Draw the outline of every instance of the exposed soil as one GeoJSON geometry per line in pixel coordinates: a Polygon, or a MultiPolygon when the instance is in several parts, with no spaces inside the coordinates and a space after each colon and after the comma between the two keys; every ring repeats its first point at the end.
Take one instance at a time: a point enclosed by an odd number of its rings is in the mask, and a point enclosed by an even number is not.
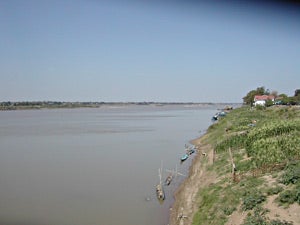
{"type": "MultiPolygon", "coordinates": [[[[277,195],[271,195],[273,196],[268,196],[268,197],[265,203],[262,207],[269,210],[269,212],[265,216],[271,220],[277,220],[291,222],[295,225],[299,225],[300,223],[300,208],[299,204],[295,203],[286,208],[287,207],[279,206],[275,201],[275,199],[279,196],[277,195]]],[[[233,212],[228,221],[225,225],[238,225],[242,224],[247,214],[240,209],[236,210],[238,211],[233,212]]],[[[266,186],[270,187],[274,185],[276,183],[275,179],[270,176],[263,176],[266,181],[266,186]]]]}
{"type": "MultiPolygon", "coordinates": [[[[175,201],[170,211],[170,216],[169,225],[191,225],[194,215],[198,210],[196,202],[198,191],[203,187],[205,187],[212,183],[216,182],[216,174],[207,170],[207,165],[212,164],[214,155],[212,147],[209,145],[204,145],[200,142],[206,137],[204,136],[192,141],[198,150],[197,154],[194,158],[190,169],[188,178],[181,184],[175,195],[175,201]]],[[[276,203],[274,201],[277,196],[273,195],[268,197],[266,203],[262,206],[270,211],[267,215],[268,218],[273,219],[278,219],[282,221],[284,220],[289,222],[293,222],[294,225],[300,225],[300,206],[296,203],[291,205],[287,208],[281,207],[276,203]]],[[[247,212],[243,212],[239,207],[228,219],[227,225],[241,225],[244,221],[247,215],[247,212]]],[[[270,177],[265,177],[268,186],[272,185],[275,181],[270,177]]]]}
{"type": "Polygon", "coordinates": [[[192,223],[193,216],[197,210],[197,205],[195,202],[199,189],[206,186],[215,181],[216,177],[213,173],[206,170],[207,163],[212,165],[213,161],[213,153],[212,148],[208,145],[202,145],[201,142],[203,137],[193,141],[193,143],[196,147],[198,149],[197,154],[193,159],[188,178],[182,183],[178,189],[175,194],[175,203],[171,209],[169,225],[187,225],[192,223]],[[206,157],[205,164],[203,158],[206,157]]]}

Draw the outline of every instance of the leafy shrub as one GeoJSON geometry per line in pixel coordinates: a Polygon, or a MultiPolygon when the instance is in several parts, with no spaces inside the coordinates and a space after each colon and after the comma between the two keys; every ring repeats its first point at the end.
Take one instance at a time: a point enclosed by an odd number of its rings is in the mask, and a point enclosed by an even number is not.
{"type": "Polygon", "coordinates": [[[283,189],[283,187],[279,186],[275,186],[277,187],[272,187],[266,190],[267,195],[274,195],[280,193],[283,189]]]}
{"type": "Polygon", "coordinates": [[[254,209],[254,215],[249,214],[246,219],[243,225],[293,225],[293,223],[291,222],[283,221],[277,220],[279,219],[269,221],[266,217],[265,215],[268,211],[267,209],[263,209],[263,208],[259,206],[254,209]]]}
{"type": "Polygon", "coordinates": [[[268,211],[269,210],[264,209],[260,206],[256,206],[254,210],[254,215],[251,215],[251,213],[248,215],[243,225],[268,225],[265,215],[268,211]]]}
{"type": "Polygon", "coordinates": [[[293,223],[291,222],[276,220],[272,220],[270,223],[270,225],[293,225],[293,223]]]}
{"type": "Polygon", "coordinates": [[[228,216],[232,214],[236,209],[236,207],[233,207],[227,206],[223,208],[223,213],[228,216]]]}
{"type": "Polygon", "coordinates": [[[261,193],[262,192],[258,192],[256,193],[250,193],[244,197],[243,202],[243,207],[242,205],[243,210],[250,210],[254,208],[266,200],[266,196],[261,193]]]}
{"type": "Polygon", "coordinates": [[[300,206],[300,185],[298,185],[295,190],[295,200],[300,206]]]}
{"type": "Polygon", "coordinates": [[[296,191],[294,190],[287,190],[285,191],[280,193],[278,197],[278,201],[281,203],[286,204],[291,204],[295,202],[296,200],[296,191]]]}
{"type": "Polygon", "coordinates": [[[287,166],[284,174],[282,175],[281,180],[280,182],[286,185],[291,184],[295,184],[299,182],[300,182],[300,163],[299,161],[297,162],[292,162],[289,164],[287,166]]]}
{"type": "Polygon", "coordinates": [[[254,107],[257,109],[255,110],[265,110],[266,108],[266,107],[262,105],[258,105],[254,107]]]}
{"type": "MultiPolygon", "coordinates": [[[[246,149],[247,155],[252,157],[252,161],[256,167],[259,167],[276,163],[280,163],[284,161],[288,161],[300,157],[300,121],[299,119],[288,121],[280,120],[276,119],[266,123],[262,127],[258,126],[251,129],[243,130],[246,132],[240,132],[234,135],[222,137],[220,141],[215,145],[215,149],[218,153],[226,151],[230,148],[233,150],[236,149],[246,149]]],[[[244,119],[240,121],[241,127],[243,127],[246,122],[249,122],[244,119]]],[[[235,127],[239,127],[238,125],[235,127]]]]}

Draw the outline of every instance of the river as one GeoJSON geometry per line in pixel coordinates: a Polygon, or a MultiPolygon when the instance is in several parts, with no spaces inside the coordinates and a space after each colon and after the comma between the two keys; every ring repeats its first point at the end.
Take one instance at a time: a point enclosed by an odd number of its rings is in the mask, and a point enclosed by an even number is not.
{"type": "Polygon", "coordinates": [[[161,204],[156,200],[155,187],[159,182],[158,170],[162,165],[164,178],[167,174],[166,169],[174,169],[176,164],[180,173],[187,174],[191,158],[180,165],[180,158],[184,153],[184,146],[192,139],[199,137],[211,124],[211,118],[217,111],[218,106],[214,105],[174,106],[132,106],[91,108],[0,111],[0,225],[136,225],[164,225],[168,223],[168,215],[173,199],[174,192],[184,177],[179,175],[170,186],[165,186],[166,200],[161,204]]]}

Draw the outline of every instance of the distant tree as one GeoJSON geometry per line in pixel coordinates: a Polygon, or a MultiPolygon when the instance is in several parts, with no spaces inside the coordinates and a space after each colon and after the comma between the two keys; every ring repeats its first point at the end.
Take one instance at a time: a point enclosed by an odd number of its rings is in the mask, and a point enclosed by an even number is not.
{"type": "Polygon", "coordinates": [[[245,97],[243,97],[243,100],[244,104],[249,105],[253,106],[252,105],[254,101],[254,98],[257,92],[255,91],[257,90],[251,90],[250,93],[249,91],[245,97]]]}
{"type": "Polygon", "coordinates": [[[256,90],[252,90],[249,92],[247,94],[244,98],[243,96],[243,100],[244,104],[250,105],[252,106],[254,102],[254,99],[255,95],[263,95],[269,93],[269,92],[270,91],[266,92],[265,87],[258,87],[256,90]]]}
{"type": "Polygon", "coordinates": [[[283,105],[288,105],[290,101],[289,98],[290,97],[284,97],[284,99],[283,97],[281,101],[283,105]]]}
{"type": "Polygon", "coordinates": [[[279,94],[278,97],[287,98],[288,96],[287,95],[282,93],[283,94],[279,94]]]}
{"type": "Polygon", "coordinates": [[[267,92],[265,88],[266,87],[261,86],[263,87],[259,87],[256,89],[257,95],[260,95],[269,94],[269,90],[267,88],[267,92]]]}
{"type": "Polygon", "coordinates": [[[2,104],[5,106],[11,106],[13,104],[9,101],[5,102],[2,104]]]}
{"type": "Polygon", "coordinates": [[[295,91],[294,97],[295,103],[299,105],[300,103],[300,89],[298,89],[296,90],[295,91]]]}
{"type": "Polygon", "coordinates": [[[278,98],[278,92],[277,91],[273,91],[269,94],[272,95],[276,98],[277,96],[278,98]]]}
{"type": "Polygon", "coordinates": [[[291,105],[296,105],[298,102],[296,97],[294,96],[290,97],[288,97],[289,102],[287,102],[291,105]]]}
{"type": "Polygon", "coordinates": [[[271,100],[266,100],[265,105],[267,107],[272,106],[273,105],[273,101],[271,100]]]}
{"type": "Polygon", "coordinates": [[[274,104],[285,105],[287,104],[289,100],[288,101],[288,96],[287,95],[282,93],[283,94],[279,94],[276,98],[278,99],[274,102],[276,103],[274,104]]]}

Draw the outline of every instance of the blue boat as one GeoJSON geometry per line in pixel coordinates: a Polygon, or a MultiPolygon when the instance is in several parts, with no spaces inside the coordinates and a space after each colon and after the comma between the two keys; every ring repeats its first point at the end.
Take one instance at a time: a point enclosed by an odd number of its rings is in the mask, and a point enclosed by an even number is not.
{"type": "Polygon", "coordinates": [[[183,155],[181,158],[181,162],[186,161],[184,160],[188,159],[189,155],[187,154],[183,155]]]}

